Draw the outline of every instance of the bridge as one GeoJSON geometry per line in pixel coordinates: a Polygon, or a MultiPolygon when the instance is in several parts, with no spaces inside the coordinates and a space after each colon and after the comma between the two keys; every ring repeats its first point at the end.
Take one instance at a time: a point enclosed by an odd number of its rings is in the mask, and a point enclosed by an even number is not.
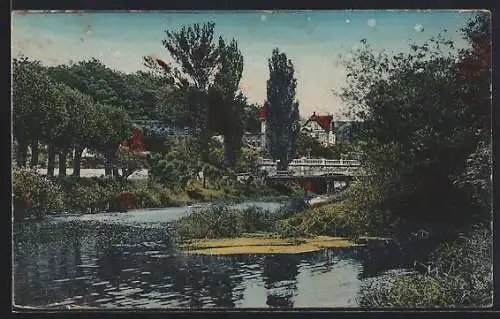
{"type": "Polygon", "coordinates": [[[269,177],[276,176],[283,176],[296,177],[300,176],[305,177],[313,177],[324,176],[341,175],[353,177],[356,177],[362,174],[361,163],[356,160],[348,160],[310,159],[303,158],[299,159],[294,159],[288,166],[288,171],[284,172],[282,171],[278,171],[278,161],[274,161],[271,159],[260,158],[256,163],[260,170],[266,171],[269,177]]]}
{"type": "Polygon", "coordinates": [[[336,185],[341,184],[347,186],[359,176],[363,175],[363,171],[360,162],[356,160],[348,160],[310,159],[303,158],[299,159],[294,159],[288,166],[288,171],[278,171],[278,161],[274,161],[270,159],[260,158],[257,163],[258,168],[267,173],[267,179],[272,182],[300,185],[312,192],[325,193],[335,192],[336,185]]]}

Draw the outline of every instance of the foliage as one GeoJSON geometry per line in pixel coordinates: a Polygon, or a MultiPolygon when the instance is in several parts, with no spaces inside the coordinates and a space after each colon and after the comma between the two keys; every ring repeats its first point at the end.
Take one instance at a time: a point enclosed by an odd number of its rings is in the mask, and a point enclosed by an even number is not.
{"type": "MultiPolygon", "coordinates": [[[[201,149],[201,157],[206,162],[208,155],[208,112],[209,108],[208,104],[205,100],[210,86],[213,82],[216,74],[220,68],[220,53],[219,46],[213,41],[215,23],[206,23],[201,26],[198,23],[191,26],[184,26],[179,30],[166,30],[166,38],[161,42],[165,47],[176,64],[175,66],[169,65],[159,58],[149,57],[144,58],[146,66],[154,70],[160,71],[167,82],[172,84],[186,92],[191,104],[195,106],[197,113],[195,114],[196,120],[193,127],[198,134],[198,138],[201,149]]],[[[184,92],[182,98],[186,97],[184,92]]]]}
{"type": "Polygon", "coordinates": [[[473,203],[477,208],[478,216],[482,220],[491,221],[492,205],[492,152],[491,143],[484,142],[480,142],[474,152],[470,154],[467,160],[467,165],[464,171],[458,176],[454,180],[455,185],[469,198],[473,201],[473,203]]]}
{"type": "Polygon", "coordinates": [[[360,302],[362,307],[397,307],[401,308],[416,307],[480,307],[491,306],[492,302],[493,283],[492,268],[492,235],[490,230],[484,229],[479,229],[470,234],[460,237],[450,244],[444,243],[434,252],[434,261],[431,267],[432,274],[413,274],[398,276],[389,284],[385,281],[374,282],[368,287],[364,287],[360,302]]]}
{"type": "Polygon", "coordinates": [[[12,186],[13,202],[13,209],[15,220],[33,215],[39,218],[43,217],[45,214],[63,210],[63,195],[59,186],[45,177],[40,175],[34,170],[22,168],[14,168],[13,173],[13,182],[12,186]]]}
{"type": "Polygon", "coordinates": [[[215,238],[234,237],[244,233],[269,230],[271,226],[270,220],[268,212],[257,207],[251,207],[241,210],[237,210],[221,205],[213,205],[206,208],[194,212],[182,218],[175,223],[174,229],[177,236],[182,239],[215,238]]]}
{"type": "Polygon", "coordinates": [[[127,147],[120,145],[117,154],[116,162],[116,166],[122,170],[122,177],[126,179],[136,171],[147,167],[148,163],[147,157],[145,155],[137,154],[131,150],[127,147]]]}
{"type": "Polygon", "coordinates": [[[94,149],[108,157],[110,159],[114,159],[115,156],[121,143],[132,136],[132,123],[130,118],[127,113],[123,109],[107,105],[97,104],[97,109],[100,115],[100,119],[97,124],[97,130],[100,134],[100,138],[95,140],[90,149],[94,149]]]}
{"type": "Polygon", "coordinates": [[[216,238],[237,236],[238,232],[238,225],[234,222],[237,218],[236,212],[225,206],[210,206],[209,208],[191,213],[187,216],[180,219],[176,222],[174,227],[176,235],[182,238],[216,238]]]}
{"type": "Polygon", "coordinates": [[[258,113],[260,110],[260,106],[257,104],[251,104],[245,103],[247,104],[243,107],[242,118],[242,123],[244,131],[244,132],[248,132],[252,134],[260,134],[261,126],[260,120],[258,117],[258,113]]]}
{"type": "Polygon", "coordinates": [[[210,106],[209,125],[212,130],[221,132],[224,137],[224,162],[227,167],[234,168],[236,163],[236,158],[240,151],[243,131],[241,119],[242,107],[245,103],[245,99],[242,94],[236,95],[242,75],[243,69],[243,57],[241,52],[238,47],[237,42],[233,39],[228,45],[221,39],[219,39],[220,62],[221,64],[219,72],[215,76],[214,84],[211,91],[220,97],[214,101],[219,102],[210,106]]]}
{"type": "Polygon", "coordinates": [[[61,188],[62,194],[65,198],[64,203],[65,210],[67,211],[83,213],[94,212],[100,212],[112,209],[117,205],[120,192],[126,189],[124,185],[115,180],[106,178],[83,178],[72,176],[68,176],[66,177],[58,177],[55,181],[61,188]]]}
{"type": "Polygon", "coordinates": [[[62,92],[65,109],[71,118],[62,128],[60,134],[54,138],[54,144],[59,150],[68,152],[73,147],[83,148],[87,147],[99,139],[99,132],[96,132],[96,127],[99,116],[91,98],[88,96],[65,85],[62,88],[62,92]]]}
{"type": "Polygon", "coordinates": [[[298,135],[295,148],[295,157],[306,157],[310,156],[313,158],[321,158],[334,159],[338,157],[338,153],[334,147],[326,147],[321,144],[318,140],[304,133],[300,132],[298,135]]]}
{"type": "Polygon", "coordinates": [[[492,50],[491,23],[491,13],[479,11],[472,16],[467,25],[462,30],[463,37],[471,46],[460,51],[460,60],[458,64],[458,72],[467,79],[468,84],[465,88],[463,97],[467,104],[474,108],[475,114],[474,122],[472,128],[477,130],[477,133],[485,140],[489,140],[491,133],[491,69],[491,54],[492,50]]]}
{"type": "Polygon", "coordinates": [[[419,46],[412,43],[409,53],[400,53],[392,56],[384,52],[375,53],[364,39],[362,48],[355,52],[352,60],[346,62],[348,85],[340,95],[349,106],[348,112],[352,118],[363,120],[356,133],[363,144],[364,151],[361,158],[366,172],[372,175],[372,184],[383,190],[384,185],[390,192],[384,191],[381,199],[382,209],[395,212],[406,220],[423,222],[446,223],[452,220],[457,224],[468,224],[474,213],[469,200],[460,195],[460,191],[454,186],[453,177],[461,174],[467,166],[467,159],[477,146],[482,137],[478,132],[476,124],[481,112],[468,98],[470,92],[475,92],[482,86],[472,78],[459,71],[463,52],[455,52],[453,43],[440,35],[419,46]]]}
{"type": "Polygon", "coordinates": [[[129,114],[133,118],[155,118],[157,115],[155,107],[157,104],[157,90],[164,85],[162,79],[158,76],[152,73],[140,71],[132,74],[126,74],[109,68],[95,58],[68,65],[60,65],[48,68],[49,74],[57,81],[65,84],[78,91],[91,97],[95,101],[100,103],[118,107],[123,107],[129,114]]]}
{"type": "MultiPolygon", "coordinates": [[[[37,61],[32,61],[25,58],[22,58],[13,60],[13,134],[20,147],[26,147],[28,143],[39,140],[48,143],[52,143],[54,139],[60,135],[68,120],[68,114],[64,102],[64,97],[62,93],[63,86],[54,82],[47,73],[44,67],[37,61]]],[[[19,165],[24,166],[25,159],[18,158],[20,161],[19,165]]]]}
{"type": "Polygon", "coordinates": [[[146,66],[154,70],[160,71],[167,82],[173,84],[175,88],[169,88],[160,93],[164,102],[162,109],[162,116],[166,122],[189,127],[196,133],[200,144],[200,154],[203,161],[208,161],[209,136],[214,133],[220,133],[224,136],[225,164],[233,169],[241,146],[241,138],[243,131],[241,125],[241,119],[242,107],[236,94],[243,70],[243,57],[234,39],[228,43],[220,36],[218,42],[214,41],[214,23],[210,22],[202,25],[198,24],[183,27],[179,30],[166,30],[166,39],[162,42],[170,54],[176,65],[168,64],[156,57],[149,56],[144,58],[146,66]]]}
{"type": "Polygon", "coordinates": [[[294,68],[292,62],[287,57],[285,53],[282,53],[276,48],[268,62],[269,66],[270,76],[267,82],[267,100],[269,104],[269,114],[267,118],[268,136],[269,143],[268,150],[273,160],[279,160],[279,169],[284,171],[292,160],[295,152],[294,148],[299,129],[298,123],[299,117],[298,103],[295,99],[296,83],[294,76],[294,68]]]}
{"type": "Polygon", "coordinates": [[[194,168],[184,161],[178,159],[170,160],[165,158],[160,155],[153,155],[149,161],[150,169],[150,176],[154,182],[157,182],[172,189],[177,188],[185,188],[189,180],[194,174],[194,168]]]}

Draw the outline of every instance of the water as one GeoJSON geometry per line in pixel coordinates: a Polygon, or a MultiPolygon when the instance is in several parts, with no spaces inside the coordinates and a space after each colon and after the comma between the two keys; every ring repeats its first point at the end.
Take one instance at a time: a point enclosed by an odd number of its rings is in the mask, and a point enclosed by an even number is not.
{"type": "MultiPolygon", "coordinates": [[[[63,307],[71,305],[105,308],[170,308],[241,307],[245,308],[288,307],[357,307],[357,300],[363,281],[395,266],[385,254],[368,256],[365,248],[337,249],[326,249],[318,252],[292,255],[260,255],[214,256],[189,255],[175,249],[166,230],[168,223],[188,213],[190,209],[182,208],[170,208],[153,210],[138,210],[120,214],[104,214],[55,217],[43,222],[25,222],[15,227],[14,244],[14,300],[16,305],[40,307],[63,307]]],[[[271,210],[280,207],[278,203],[251,203],[271,210]]],[[[240,207],[250,205],[244,202],[240,207]]]]}

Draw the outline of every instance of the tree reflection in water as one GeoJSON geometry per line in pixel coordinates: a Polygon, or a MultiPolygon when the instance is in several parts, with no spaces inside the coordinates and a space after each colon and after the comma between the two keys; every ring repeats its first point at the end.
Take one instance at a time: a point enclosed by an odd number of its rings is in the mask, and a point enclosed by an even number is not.
{"type": "Polygon", "coordinates": [[[290,308],[295,304],[293,299],[297,291],[296,280],[298,273],[298,264],[301,262],[297,255],[265,255],[263,263],[263,276],[265,284],[265,288],[268,290],[267,305],[271,307],[283,307],[290,308]]]}

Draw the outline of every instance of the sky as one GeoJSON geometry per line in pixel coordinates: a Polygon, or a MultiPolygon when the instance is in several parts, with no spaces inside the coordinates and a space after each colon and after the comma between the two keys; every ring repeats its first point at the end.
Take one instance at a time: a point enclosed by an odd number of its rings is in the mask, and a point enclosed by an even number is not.
{"type": "Polygon", "coordinates": [[[314,112],[318,114],[338,114],[343,105],[333,92],[340,90],[345,84],[345,73],[338,56],[347,56],[364,37],[374,48],[398,52],[407,50],[410,42],[422,43],[445,29],[448,37],[455,41],[457,48],[465,45],[460,33],[460,28],[465,25],[471,12],[463,11],[432,11],[224,11],[177,12],[167,11],[133,12],[36,13],[13,13],[11,35],[13,58],[22,55],[36,59],[47,65],[65,64],[95,57],[111,68],[129,73],[144,69],[142,56],[153,55],[172,61],[161,42],[165,37],[165,30],[178,29],[182,26],[194,23],[215,22],[215,33],[227,39],[236,39],[244,58],[244,67],[240,88],[252,103],[262,104],[266,98],[266,82],[269,77],[268,61],[273,49],[277,47],[289,57],[294,65],[301,116],[306,117],[314,112]]]}

